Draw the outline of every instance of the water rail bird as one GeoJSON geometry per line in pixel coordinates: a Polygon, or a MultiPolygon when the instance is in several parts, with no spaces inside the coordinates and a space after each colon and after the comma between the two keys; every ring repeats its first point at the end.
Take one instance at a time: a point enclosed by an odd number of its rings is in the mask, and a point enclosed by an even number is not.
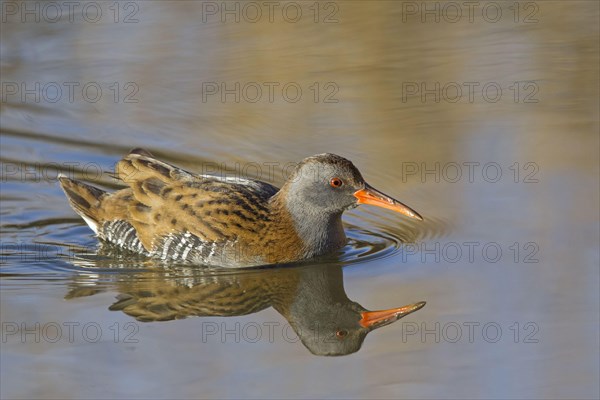
{"type": "Polygon", "coordinates": [[[85,221],[100,239],[131,251],[168,261],[187,262],[212,266],[239,267],[286,263],[308,259],[336,251],[345,245],[346,239],[341,219],[342,213],[361,204],[368,204],[393,210],[412,218],[422,220],[421,216],[414,210],[368,185],[352,162],[340,156],[328,153],[307,157],[298,164],[280,189],[268,183],[244,178],[194,174],[156,159],[147,150],[135,149],[117,163],[114,175],[129,187],[111,193],[61,175],[59,181],[72,207],[85,221]]]}

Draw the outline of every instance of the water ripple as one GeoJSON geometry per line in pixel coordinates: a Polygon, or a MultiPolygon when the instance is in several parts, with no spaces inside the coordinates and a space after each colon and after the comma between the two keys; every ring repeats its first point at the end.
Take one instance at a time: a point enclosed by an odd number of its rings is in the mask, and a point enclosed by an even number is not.
{"type": "Polygon", "coordinates": [[[403,218],[400,222],[395,214],[389,216],[373,212],[366,211],[346,222],[346,232],[348,239],[348,243],[341,251],[340,260],[347,264],[363,263],[398,255],[406,244],[412,244],[422,241],[435,239],[447,235],[450,230],[450,222],[437,218],[427,218],[423,221],[417,221],[407,220],[403,218]]]}

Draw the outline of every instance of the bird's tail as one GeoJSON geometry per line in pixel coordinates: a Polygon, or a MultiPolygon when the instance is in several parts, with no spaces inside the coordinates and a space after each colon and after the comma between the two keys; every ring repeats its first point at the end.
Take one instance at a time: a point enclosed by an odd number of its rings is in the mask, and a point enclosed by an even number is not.
{"type": "Polygon", "coordinates": [[[70,179],[61,174],[58,178],[61,186],[72,207],[85,221],[96,234],[98,233],[98,228],[100,220],[100,207],[101,200],[106,194],[106,192],[97,188],[75,180],[70,179]]]}

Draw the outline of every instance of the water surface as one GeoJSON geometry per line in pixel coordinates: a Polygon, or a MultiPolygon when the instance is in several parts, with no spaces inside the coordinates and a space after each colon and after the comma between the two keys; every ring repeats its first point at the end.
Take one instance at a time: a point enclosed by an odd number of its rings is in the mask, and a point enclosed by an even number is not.
{"type": "Polygon", "coordinates": [[[26,4],[39,15],[23,15],[24,2],[4,2],[0,51],[2,72],[1,133],[1,394],[3,398],[308,398],[599,398],[599,271],[598,2],[479,2],[470,22],[465,8],[461,18],[439,2],[439,23],[417,2],[306,2],[278,4],[271,19],[263,6],[260,19],[243,3],[227,2],[240,15],[225,14],[221,2],[94,2],[103,14],[97,18],[82,6],[52,22],[57,12],[35,1],[26,4]],[[388,211],[362,206],[344,215],[350,243],[336,255],[281,271],[272,268],[240,273],[156,264],[143,259],[103,253],[89,229],[70,208],[55,179],[59,171],[112,190],[118,185],[109,175],[118,159],[133,147],[145,147],[164,160],[198,173],[216,172],[260,178],[281,186],[289,164],[316,153],[333,152],[353,160],[370,184],[413,207],[426,218],[421,224],[388,211]],[[360,349],[339,357],[320,357],[306,345],[294,321],[344,321],[331,307],[352,302],[371,310],[395,307],[426,300],[425,308],[367,335],[360,349]],[[294,16],[294,4],[301,5],[301,17],[294,16]],[[222,309],[217,299],[233,299],[222,309]]]}

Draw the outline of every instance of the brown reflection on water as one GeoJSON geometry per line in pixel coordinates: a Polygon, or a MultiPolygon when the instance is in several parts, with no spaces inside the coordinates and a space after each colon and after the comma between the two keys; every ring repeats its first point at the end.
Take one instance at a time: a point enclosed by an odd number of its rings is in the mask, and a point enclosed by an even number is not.
{"type": "MultiPolygon", "coordinates": [[[[252,314],[272,306],[285,318],[306,348],[315,355],[334,356],[351,354],[359,350],[366,336],[370,331],[394,322],[423,307],[425,303],[416,303],[397,309],[370,312],[359,304],[349,299],[344,291],[342,265],[323,264],[312,267],[273,268],[235,273],[226,273],[190,267],[171,273],[164,270],[156,272],[120,273],[115,286],[119,299],[108,308],[113,311],[121,311],[141,322],[170,321],[194,316],[203,317],[231,317],[252,314]]],[[[65,298],[72,299],[93,295],[103,291],[94,287],[87,274],[73,279],[71,289],[65,298]]],[[[209,334],[221,333],[216,330],[209,334]]],[[[118,264],[110,268],[119,268],[118,264]]]]}

